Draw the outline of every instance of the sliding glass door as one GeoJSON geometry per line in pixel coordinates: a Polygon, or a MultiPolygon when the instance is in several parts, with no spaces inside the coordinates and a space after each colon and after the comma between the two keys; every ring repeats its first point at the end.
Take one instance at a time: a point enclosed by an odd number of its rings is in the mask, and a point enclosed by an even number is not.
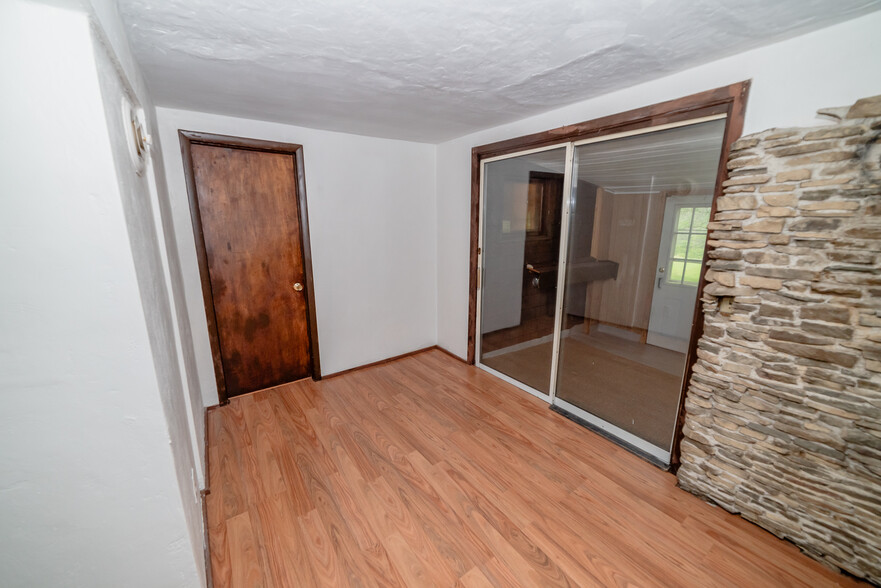
{"type": "Polygon", "coordinates": [[[556,148],[486,162],[483,167],[481,284],[479,304],[479,363],[659,461],[668,462],[676,424],[711,209],[725,127],[724,118],[563,145],[556,148]]]}
{"type": "Polygon", "coordinates": [[[710,213],[724,132],[724,119],[576,146],[574,168],[577,181],[572,200],[563,309],[570,327],[561,338],[555,393],[557,404],[661,460],[668,456],[675,428],[710,213]]]}
{"type": "Polygon", "coordinates": [[[530,392],[550,397],[557,283],[567,148],[565,146],[485,163],[483,172],[482,239],[482,276],[479,326],[478,362],[505,377],[527,386],[530,392]]]}

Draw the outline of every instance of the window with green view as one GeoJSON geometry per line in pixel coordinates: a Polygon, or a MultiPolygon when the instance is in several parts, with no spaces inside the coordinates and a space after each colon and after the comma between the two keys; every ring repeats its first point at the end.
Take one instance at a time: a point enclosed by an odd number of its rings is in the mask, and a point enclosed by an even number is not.
{"type": "Polygon", "coordinates": [[[667,283],[694,286],[698,285],[701,267],[707,236],[707,227],[711,208],[707,206],[682,206],[677,210],[668,266],[667,283]]]}

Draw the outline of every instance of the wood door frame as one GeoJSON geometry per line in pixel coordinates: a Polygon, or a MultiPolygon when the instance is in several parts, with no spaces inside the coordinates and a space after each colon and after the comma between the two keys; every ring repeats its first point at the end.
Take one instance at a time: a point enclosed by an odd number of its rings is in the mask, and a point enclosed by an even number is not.
{"type": "Polygon", "coordinates": [[[304,167],[303,145],[293,144],[184,130],[179,130],[178,134],[181,146],[187,190],[208,329],[220,405],[229,403],[220,349],[220,342],[201,217],[198,200],[191,148],[194,144],[282,154],[293,156],[296,169],[297,200],[300,229],[300,245],[304,265],[309,347],[310,351],[312,379],[321,380],[318,333],[313,282],[312,263],[304,167]]]}
{"type": "MultiPolygon", "coordinates": [[[[725,130],[711,209],[711,220],[716,212],[716,202],[723,192],[722,184],[728,174],[726,166],[731,145],[741,136],[751,80],[741,82],[632,110],[532,134],[474,147],[471,156],[471,176],[469,290],[467,364],[475,365],[475,353],[478,265],[481,163],[484,159],[551,145],[599,137],[719,114],[726,114],[725,130]]],[[[683,435],[685,396],[696,356],[697,342],[703,331],[701,293],[706,284],[705,276],[708,248],[705,248],[690,340],[686,360],[686,372],[683,382],[670,462],[674,468],[679,464],[680,446],[683,435]]]]}

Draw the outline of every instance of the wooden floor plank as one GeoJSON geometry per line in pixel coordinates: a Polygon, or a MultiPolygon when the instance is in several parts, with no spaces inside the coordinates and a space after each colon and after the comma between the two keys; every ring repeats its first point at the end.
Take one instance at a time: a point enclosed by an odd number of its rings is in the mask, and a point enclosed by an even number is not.
{"type": "Polygon", "coordinates": [[[250,513],[246,511],[227,520],[226,524],[229,559],[230,578],[229,585],[236,588],[243,587],[251,588],[264,587],[267,583],[260,560],[259,551],[260,547],[256,542],[250,518],[250,513]]]}
{"type": "Polygon", "coordinates": [[[492,588],[492,584],[478,567],[471,569],[458,580],[455,586],[458,588],[492,588]]]}
{"type": "MultiPolygon", "coordinates": [[[[309,562],[313,574],[314,582],[313,586],[347,586],[347,576],[339,562],[332,542],[317,512],[313,510],[298,518],[306,549],[306,558],[309,562]]],[[[310,584],[301,584],[307,586],[310,584]]]]}
{"type": "Polygon", "coordinates": [[[209,537],[209,548],[211,556],[211,565],[214,588],[230,588],[232,579],[232,573],[230,565],[226,526],[225,522],[210,528],[209,537]]]}
{"type": "Polygon", "coordinates": [[[405,586],[507,587],[512,586],[856,586],[860,583],[826,568],[798,552],[794,546],[676,487],[675,477],[652,466],[613,443],[548,410],[547,404],[492,376],[435,350],[321,381],[305,380],[237,398],[208,414],[210,491],[206,497],[212,570],[216,587],[405,586]]]}
{"type": "Polygon", "coordinates": [[[262,527],[270,571],[274,585],[278,587],[315,585],[316,579],[313,574],[311,565],[307,558],[307,547],[296,517],[291,509],[292,499],[288,493],[281,493],[258,505],[257,514],[262,527]]]}

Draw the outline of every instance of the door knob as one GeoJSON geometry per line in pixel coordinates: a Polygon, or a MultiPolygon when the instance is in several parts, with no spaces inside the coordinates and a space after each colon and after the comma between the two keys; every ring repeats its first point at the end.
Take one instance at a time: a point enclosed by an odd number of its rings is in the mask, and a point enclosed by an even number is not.
{"type": "Polygon", "coordinates": [[[303,289],[303,285],[300,283],[298,282],[293,285],[293,289],[298,292],[302,291],[303,289]]]}

